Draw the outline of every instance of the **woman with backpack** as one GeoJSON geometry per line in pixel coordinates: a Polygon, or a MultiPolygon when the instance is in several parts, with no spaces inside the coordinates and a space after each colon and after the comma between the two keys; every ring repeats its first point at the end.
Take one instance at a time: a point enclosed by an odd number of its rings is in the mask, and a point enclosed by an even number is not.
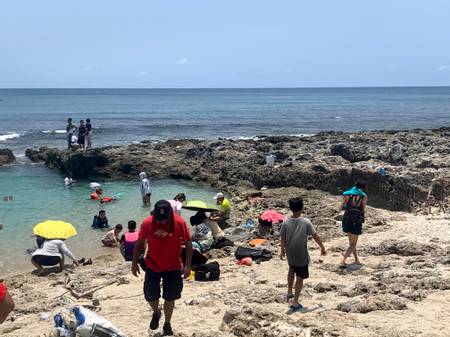
{"type": "Polygon", "coordinates": [[[356,248],[359,235],[362,233],[362,225],[365,219],[364,212],[368,201],[368,197],[366,193],[366,184],[362,182],[358,181],[351,189],[344,192],[343,195],[343,200],[339,209],[344,211],[342,223],[343,232],[347,234],[349,241],[349,246],[343,255],[340,264],[341,269],[346,267],[346,260],[352,253],[355,260],[355,264],[360,264],[357,253],[356,248]]]}

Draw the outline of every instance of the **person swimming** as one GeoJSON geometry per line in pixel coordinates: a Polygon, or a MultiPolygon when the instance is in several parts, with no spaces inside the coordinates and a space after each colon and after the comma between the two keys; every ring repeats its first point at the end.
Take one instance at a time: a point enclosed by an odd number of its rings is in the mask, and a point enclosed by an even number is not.
{"type": "Polygon", "coordinates": [[[90,194],[90,198],[93,200],[99,200],[101,195],[103,194],[103,190],[99,187],[96,187],[94,192],[93,192],[90,194]]]}

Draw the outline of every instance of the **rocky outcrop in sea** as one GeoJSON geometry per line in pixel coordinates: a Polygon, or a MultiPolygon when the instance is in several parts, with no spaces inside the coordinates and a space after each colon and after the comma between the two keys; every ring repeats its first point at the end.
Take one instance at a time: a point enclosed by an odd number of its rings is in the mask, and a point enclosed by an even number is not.
{"type": "Polygon", "coordinates": [[[210,185],[237,195],[245,191],[267,188],[299,187],[311,190],[315,189],[338,194],[361,178],[368,183],[370,205],[391,210],[413,211],[430,201],[437,202],[446,202],[450,183],[450,127],[430,130],[385,131],[358,132],[354,133],[326,132],[308,137],[278,136],[261,136],[254,139],[238,140],[227,139],[209,140],[186,139],[161,142],[144,142],[127,146],[107,147],[86,151],[75,151],[44,148],[26,150],[26,156],[33,161],[42,161],[49,167],[71,173],[75,178],[98,177],[113,178],[136,177],[140,171],[145,171],[155,178],[167,178],[186,179],[210,185]],[[274,164],[270,164],[269,154],[274,156],[274,164]]]}

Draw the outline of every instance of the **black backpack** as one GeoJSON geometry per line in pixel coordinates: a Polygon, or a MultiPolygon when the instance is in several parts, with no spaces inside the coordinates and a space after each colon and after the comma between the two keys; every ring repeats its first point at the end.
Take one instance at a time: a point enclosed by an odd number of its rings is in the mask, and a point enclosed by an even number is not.
{"type": "Polygon", "coordinates": [[[220,275],[220,266],[218,262],[212,262],[206,264],[195,266],[195,280],[198,281],[214,281],[219,279],[220,275]]]}
{"type": "Polygon", "coordinates": [[[364,223],[364,212],[362,206],[363,201],[364,197],[353,195],[349,195],[349,199],[344,208],[345,208],[344,218],[345,218],[350,221],[353,225],[360,224],[364,223]]]}
{"type": "Polygon", "coordinates": [[[238,247],[235,253],[235,256],[237,260],[241,260],[243,258],[247,257],[251,257],[253,261],[257,262],[266,261],[270,260],[272,257],[272,253],[266,249],[256,249],[244,247],[238,247]]]}

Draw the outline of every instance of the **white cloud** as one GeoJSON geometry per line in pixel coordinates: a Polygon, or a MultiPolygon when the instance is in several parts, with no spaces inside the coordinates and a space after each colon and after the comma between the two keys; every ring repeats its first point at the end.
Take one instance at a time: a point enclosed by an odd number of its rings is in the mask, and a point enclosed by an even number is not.
{"type": "Polygon", "coordinates": [[[188,63],[188,59],[186,58],[181,58],[183,59],[179,59],[177,62],[178,65],[182,65],[188,63]]]}
{"type": "Polygon", "coordinates": [[[436,70],[441,72],[442,71],[446,71],[450,69],[449,65],[443,65],[439,66],[436,70]]]}

